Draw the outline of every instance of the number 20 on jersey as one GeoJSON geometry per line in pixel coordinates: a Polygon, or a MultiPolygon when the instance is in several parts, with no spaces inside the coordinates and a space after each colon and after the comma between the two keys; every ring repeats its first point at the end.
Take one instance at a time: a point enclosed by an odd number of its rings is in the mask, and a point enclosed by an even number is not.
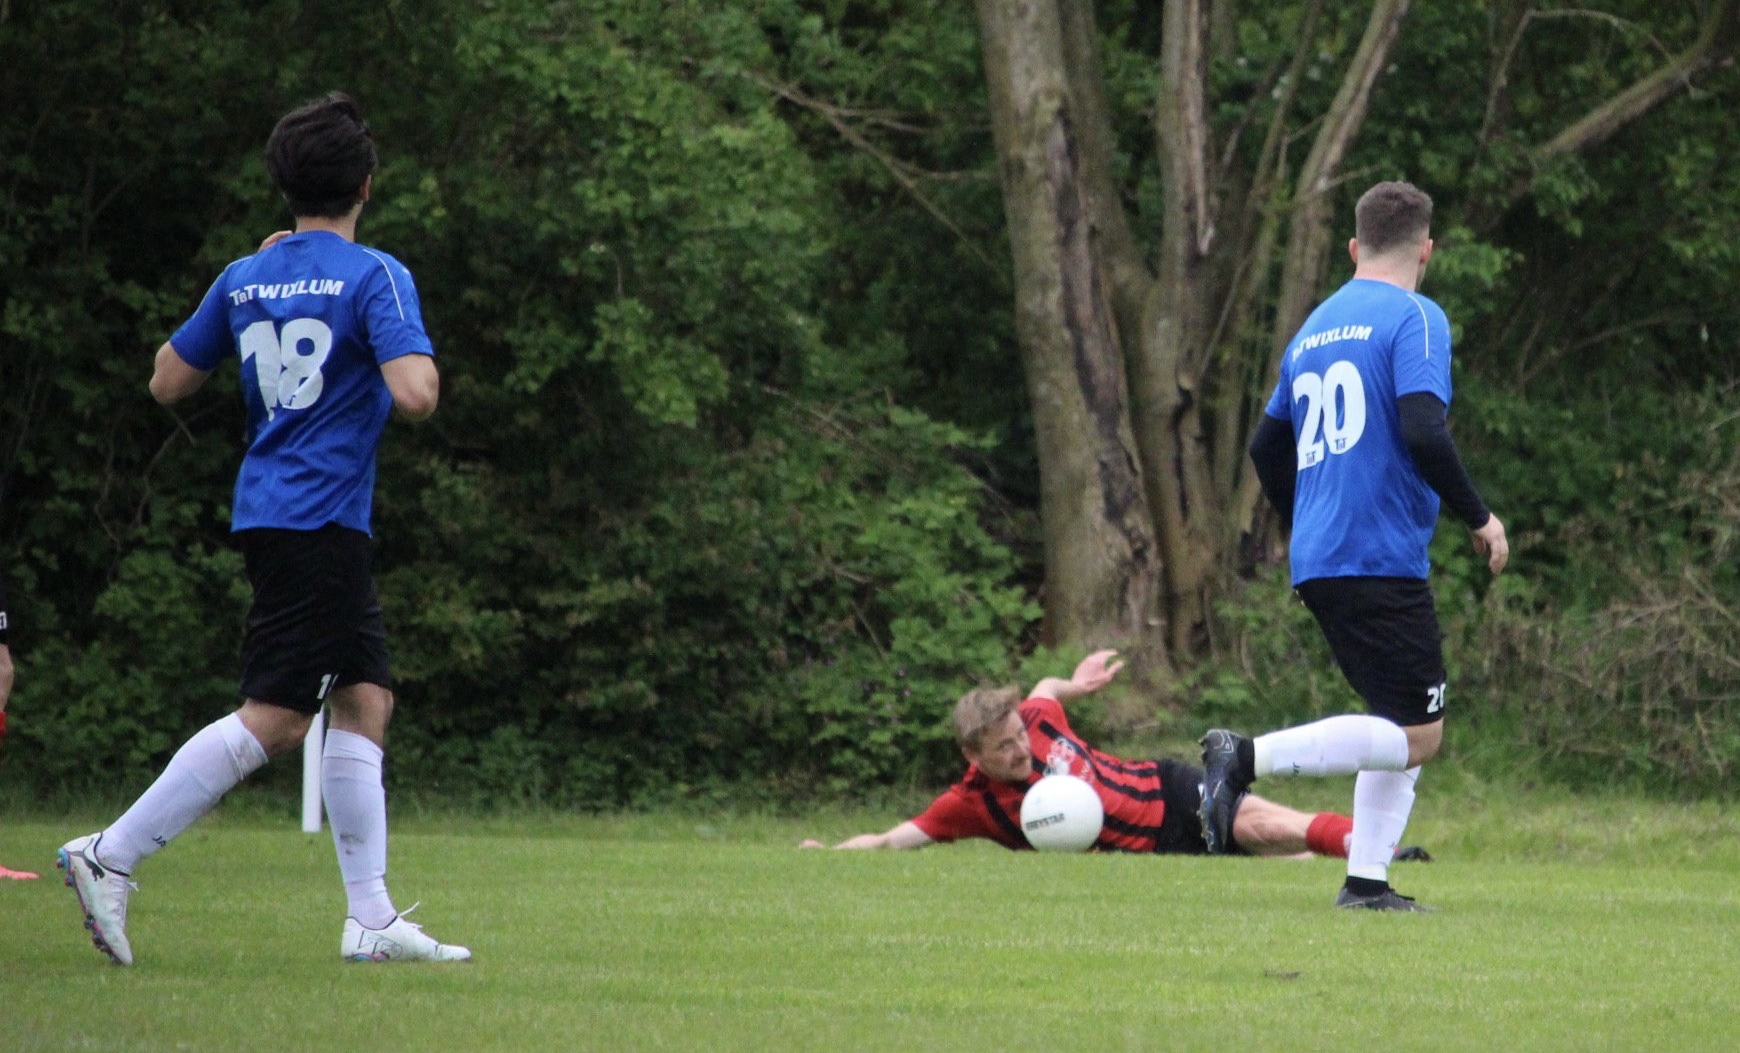
{"type": "Polygon", "coordinates": [[[1308,372],[1298,374],[1293,380],[1292,395],[1295,402],[1305,402],[1298,440],[1298,470],[1302,471],[1321,462],[1327,454],[1344,454],[1357,443],[1366,426],[1366,398],[1361,374],[1353,363],[1343,360],[1330,365],[1321,375],[1308,372]]]}

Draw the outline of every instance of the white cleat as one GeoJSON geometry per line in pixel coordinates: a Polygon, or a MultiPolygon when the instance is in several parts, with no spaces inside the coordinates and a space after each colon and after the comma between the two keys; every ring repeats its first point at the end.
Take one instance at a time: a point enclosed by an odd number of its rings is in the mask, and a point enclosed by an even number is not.
{"type": "Polygon", "coordinates": [[[420,926],[405,919],[406,910],[381,930],[363,927],[355,918],[346,918],[341,946],[341,954],[346,961],[359,962],[425,961],[443,962],[471,960],[471,952],[463,946],[443,944],[424,934],[420,926]]]}
{"type": "Polygon", "coordinates": [[[62,846],[58,853],[57,866],[66,873],[65,884],[77,893],[93,944],[120,965],[132,965],[133,957],[125,929],[130,893],[137,888],[128,875],[101,865],[97,860],[97,848],[102,835],[98,833],[76,838],[62,846]]]}

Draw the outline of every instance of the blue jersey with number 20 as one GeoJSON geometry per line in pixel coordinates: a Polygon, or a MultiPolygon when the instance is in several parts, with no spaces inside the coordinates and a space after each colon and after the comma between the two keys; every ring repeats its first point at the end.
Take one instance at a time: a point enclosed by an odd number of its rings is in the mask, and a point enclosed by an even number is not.
{"type": "Polygon", "coordinates": [[[1448,406],[1451,398],[1449,323],[1443,311],[1430,299],[1388,282],[1356,278],[1342,287],[1313,312],[1284,351],[1279,382],[1265,412],[1291,424],[1297,447],[1295,504],[1290,557],[1293,584],[1325,577],[1372,576],[1427,578],[1429,569],[1428,548],[1439,512],[1439,498],[1418,471],[1401,437],[1396,402],[1403,395],[1429,391],[1448,406]]]}
{"type": "Polygon", "coordinates": [[[210,371],[231,355],[239,357],[247,420],[247,448],[235,487],[232,531],[260,527],[311,530],[333,523],[370,533],[377,446],[393,403],[379,365],[406,354],[434,354],[422,321],[418,297],[409,271],[393,257],[325,231],[294,234],[266,250],[230,264],[211,288],[194,315],[169,340],[181,358],[196,369],[210,371]]]}

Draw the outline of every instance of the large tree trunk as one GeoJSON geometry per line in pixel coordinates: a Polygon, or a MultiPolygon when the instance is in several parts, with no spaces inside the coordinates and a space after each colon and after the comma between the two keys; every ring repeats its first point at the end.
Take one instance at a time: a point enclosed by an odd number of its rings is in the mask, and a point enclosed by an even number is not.
{"type": "Polygon", "coordinates": [[[981,37],[1014,266],[1017,328],[1038,445],[1045,547],[1045,636],[1049,642],[1122,647],[1142,658],[1163,663],[1168,658],[1153,627],[1159,615],[1160,569],[1153,530],[1143,498],[1142,469],[1130,431],[1122,351],[1097,253],[1090,198],[1065,70],[1056,0],[979,0],[981,37]]]}

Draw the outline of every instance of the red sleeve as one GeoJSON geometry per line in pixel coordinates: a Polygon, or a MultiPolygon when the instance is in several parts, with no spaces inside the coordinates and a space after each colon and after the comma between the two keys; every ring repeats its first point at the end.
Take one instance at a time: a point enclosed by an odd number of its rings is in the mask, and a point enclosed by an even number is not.
{"type": "Polygon", "coordinates": [[[1040,697],[1031,697],[1022,702],[1019,709],[1024,725],[1031,729],[1040,719],[1047,720],[1067,734],[1074,734],[1069,728],[1067,718],[1062,705],[1058,700],[1040,697]]]}
{"type": "Polygon", "coordinates": [[[956,784],[937,797],[925,811],[911,821],[934,841],[944,843],[965,838],[992,836],[980,812],[961,784],[956,784]]]}

